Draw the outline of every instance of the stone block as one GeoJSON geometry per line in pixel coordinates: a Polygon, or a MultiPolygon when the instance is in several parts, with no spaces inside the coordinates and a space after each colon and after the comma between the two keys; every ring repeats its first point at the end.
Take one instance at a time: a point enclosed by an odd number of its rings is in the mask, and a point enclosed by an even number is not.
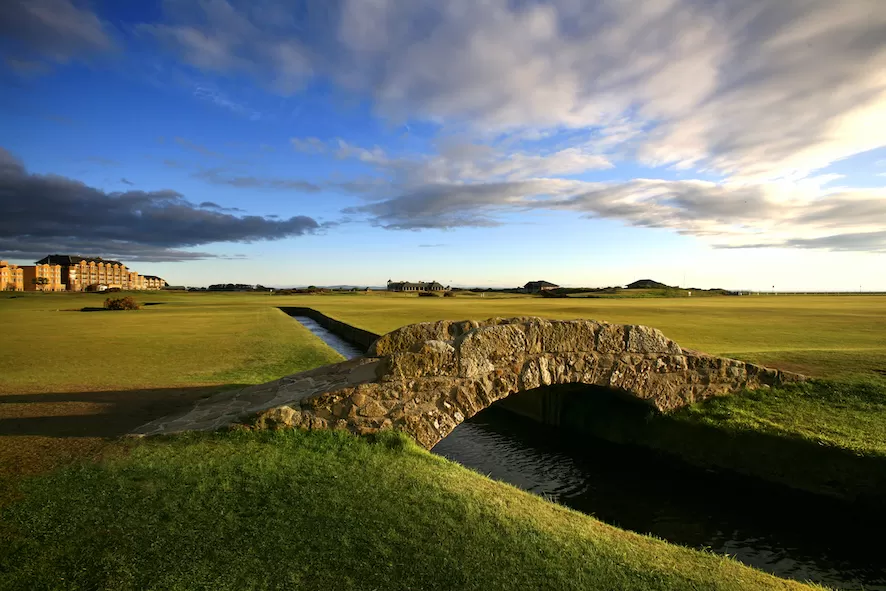
{"type": "Polygon", "coordinates": [[[602,324],[598,327],[596,341],[596,351],[599,353],[621,353],[625,351],[625,327],[621,325],[611,324],[602,324]]]}
{"type": "Polygon", "coordinates": [[[677,344],[669,339],[660,331],[656,329],[644,326],[636,325],[625,326],[626,338],[626,350],[630,352],[645,353],[660,353],[681,354],[682,352],[677,344]]]}
{"type": "Polygon", "coordinates": [[[576,321],[553,321],[543,327],[543,350],[550,353],[561,352],[587,352],[597,350],[597,334],[601,325],[592,321],[578,320],[576,321]]]}
{"type": "Polygon", "coordinates": [[[447,342],[436,340],[415,344],[409,352],[396,352],[391,355],[385,367],[386,373],[379,378],[383,380],[388,379],[417,378],[427,376],[455,376],[458,372],[457,356],[455,348],[447,342]]]}
{"type": "Polygon", "coordinates": [[[302,413],[287,406],[282,406],[275,408],[269,409],[257,415],[253,423],[256,429],[278,429],[296,427],[301,426],[303,419],[302,413]]]}
{"type": "Polygon", "coordinates": [[[383,335],[372,344],[368,353],[369,356],[378,357],[389,355],[395,352],[406,352],[415,344],[430,340],[447,340],[451,338],[449,332],[451,321],[432,322],[420,323],[405,326],[383,335]]]}
{"type": "Polygon", "coordinates": [[[550,370],[551,360],[546,356],[540,356],[525,363],[519,377],[518,385],[521,390],[528,390],[552,384],[552,376],[550,370]]]}
{"type": "Polygon", "coordinates": [[[523,325],[526,338],[526,343],[525,352],[529,355],[536,355],[545,352],[545,335],[551,325],[550,321],[540,320],[536,322],[530,322],[523,325]]]}
{"type": "Polygon", "coordinates": [[[526,345],[526,335],[521,325],[498,325],[472,330],[456,340],[454,345],[458,348],[459,366],[458,375],[462,377],[476,377],[492,371],[500,364],[509,364],[515,359],[525,355],[526,345]]]}

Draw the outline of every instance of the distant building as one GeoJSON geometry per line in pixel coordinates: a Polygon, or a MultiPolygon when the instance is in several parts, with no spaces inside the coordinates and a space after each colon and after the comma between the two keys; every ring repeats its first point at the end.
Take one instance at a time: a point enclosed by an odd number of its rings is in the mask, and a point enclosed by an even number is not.
{"type": "Polygon", "coordinates": [[[0,291],[24,291],[23,269],[18,266],[10,263],[4,260],[0,260],[0,291]]]}
{"type": "Polygon", "coordinates": [[[50,279],[52,288],[47,287],[47,291],[96,291],[102,286],[124,290],[160,289],[166,285],[165,281],[155,276],[141,276],[137,273],[128,269],[123,263],[113,260],[106,260],[99,257],[83,257],[76,255],[65,255],[53,254],[35,262],[35,268],[31,273],[36,277],[44,276],[50,279]],[[58,268],[58,278],[56,279],[56,268],[58,268]]]}
{"type": "Polygon", "coordinates": [[[387,284],[387,290],[395,292],[432,292],[445,291],[446,289],[443,285],[436,281],[428,282],[393,282],[389,280],[387,284]]]}
{"type": "Polygon", "coordinates": [[[24,287],[24,291],[46,291],[50,292],[65,291],[66,286],[62,281],[62,267],[57,264],[37,264],[39,265],[25,266],[21,267],[23,271],[24,287]]]}
{"type": "Polygon", "coordinates": [[[538,281],[531,281],[525,284],[523,288],[525,292],[530,293],[537,293],[549,290],[557,289],[561,286],[545,281],[540,280],[538,281]]]}
{"type": "Polygon", "coordinates": [[[659,282],[649,279],[642,279],[625,286],[629,289],[665,289],[670,287],[659,282]]]}
{"type": "Polygon", "coordinates": [[[60,255],[56,254],[47,256],[36,262],[36,265],[56,265],[61,267],[61,283],[66,285],[69,291],[95,291],[97,286],[104,285],[121,289],[131,289],[129,271],[123,264],[118,261],[72,255],[60,255]]]}
{"type": "Polygon", "coordinates": [[[162,289],[167,286],[166,281],[159,277],[151,275],[142,275],[143,285],[142,289],[149,290],[158,290],[162,289]]]}

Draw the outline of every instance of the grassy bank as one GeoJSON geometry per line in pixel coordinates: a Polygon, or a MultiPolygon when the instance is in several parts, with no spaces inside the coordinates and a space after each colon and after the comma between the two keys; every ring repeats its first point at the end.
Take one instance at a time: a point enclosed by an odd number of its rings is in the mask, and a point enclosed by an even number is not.
{"type": "Polygon", "coordinates": [[[855,502],[864,507],[886,508],[886,386],[868,381],[821,381],[712,399],[666,415],[655,413],[643,404],[632,403],[578,386],[560,387],[558,391],[564,398],[563,425],[613,442],[638,445],[671,455],[698,466],[740,473],[806,491],[855,502]]]}
{"type": "Polygon", "coordinates": [[[480,589],[632,589],[801,589],[803,585],[768,576],[727,559],[690,550],[620,530],[494,481],[422,451],[401,437],[388,436],[375,443],[340,433],[286,432],[193,435],[139,443],[125,456],[62,471],[28,482],[25,500],[5,509],[0,542],[0,589],[480,589]]]}

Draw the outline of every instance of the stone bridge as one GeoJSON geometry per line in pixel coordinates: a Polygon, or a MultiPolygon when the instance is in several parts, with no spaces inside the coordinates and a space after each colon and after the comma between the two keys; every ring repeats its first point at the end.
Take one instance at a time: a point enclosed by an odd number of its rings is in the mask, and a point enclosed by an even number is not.
{"type": "Polygon", "coordinates": [[[714,396],[802,380],[804,376],[683,349],[658,330],[644,326],[611,324],[587,320],[555,321],[531,317],[474,321],[422,323],[406,326],[378,338],[365,356],[289,376],[265,384],[219,394],[201,401],[188,412],[160,419],[137,429],[138,436],[193,430],[213,430],[241,423],[256,428],[300,427],[310,429],[345,429],[361,435],[391,428],[403,430],[429,449],[467,418],[513,393],[555,384],[579,383],[606,387],[633,396],[664,412],[714,396]]]}

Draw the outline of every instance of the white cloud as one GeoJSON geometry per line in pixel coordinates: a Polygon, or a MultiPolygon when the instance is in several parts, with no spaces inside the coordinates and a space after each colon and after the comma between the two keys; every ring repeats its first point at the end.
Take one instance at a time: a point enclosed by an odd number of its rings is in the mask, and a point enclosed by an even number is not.
{"type": "Polygon", "coordinates": [[[362,206],[350,208],[345,213],[367,215],[373,224],[391,229],[451,228],[460,226],[497,225],[505,214],[535,210],[565,211],[592,218],[619,220],[632,226],[670,229],[683,234],[698,236],[719,247],[794,246],[804,248],[859,249],[882,250],[881,239],[886,231],[886,189],[813,189],[810,183],[725,184],[696,180],[636,179],[624,182],[592,182],[546,178],[515,181],[459,183],[437,183],[394,188],[388,197],[362,206]]]}
{"type": "Polygon", "coordinates": [[[249,72],[278,94],[292,94],[313,78],[371,98],[375,111],[394,122],[431,121],[460,135],[438,137],[431,154],[401,156],[382,149],[309,138],[291,140],[295,150],[327,154],[361,163],[360,176],[334,180],[335,188],[375,200],[350,209],[390,229],[499,224],[502,213],[543,207],[697,235],[719,245],[777,244],[827,248],[878,248],[886,218],[884,189],[865,190],[830,186],[839,178],[815,173],[832,163],[886,145],[886,55],[886,13],[880,0],[740,0],[648,0],[641,2],[554,0],[549,2],[394,0],[308,1],[292,19],[260,17],[288,4],[265,0],[257,7],[245,2],[180,0],[166,23],[145,26],[194,67],[223,72],[249,72]],[[641,179],[593,184],[564,178],[626,161],[675,167],[683,177],[709,176],[720,181],[641,179]]]}
{"type": "MultiPolygon", "coordinates": [[[[546,3],[467,0],[309,2],[298,18],[271,24],[246,3],[179,1],[195,9],[170,14],[170,24],[145,26],[194,66],[218,71],[245,70],[264,77],[267,85],[286,95],[295,91],[311,76],[322,76],[356,92],[370,92],[379,112],[395,120],[418,118],[466,125],[478,132],[525,130],[539,135],[550,129],[606,128],[630,122],[649,133],[623,136],[643,162],[714,170],[748,179],[804,174],[835,161],[886,144],[886,137],[872,131],[886,127],[886,18],[880,0],[779,0],[747,0],[727,3],[698,0],[653,0],[630,2],[556,0],[546,3]]],[[[264,12],[283,3],[263,2],[264,12]]]]}

